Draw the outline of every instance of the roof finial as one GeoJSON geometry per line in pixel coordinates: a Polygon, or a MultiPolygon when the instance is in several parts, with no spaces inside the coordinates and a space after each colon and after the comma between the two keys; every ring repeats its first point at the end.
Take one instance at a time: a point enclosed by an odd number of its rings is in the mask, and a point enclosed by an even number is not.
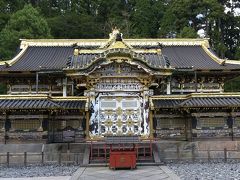
{"type": "Polygon", "coordinates": [[[119,29],[115,26],[116,27],[112,28],[112,33],[109,34],[109,38],[110,40],[115,39],[118,41],[122,41],[122,33],[120,33],[120,29],[119,29]]]}

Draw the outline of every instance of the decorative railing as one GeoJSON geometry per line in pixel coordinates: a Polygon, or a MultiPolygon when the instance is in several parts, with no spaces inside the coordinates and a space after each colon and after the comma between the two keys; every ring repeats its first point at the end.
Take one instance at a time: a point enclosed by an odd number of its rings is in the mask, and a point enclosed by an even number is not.
{"type": "Polygon", "coordinates": [[[45,94],[62,94],[62,86],[58,86],[42,85],[38,85],[38,89],[36,86],[37,85],[12,85],[8,90],[7,94],[34,94],[38,93],[45,94]]]}

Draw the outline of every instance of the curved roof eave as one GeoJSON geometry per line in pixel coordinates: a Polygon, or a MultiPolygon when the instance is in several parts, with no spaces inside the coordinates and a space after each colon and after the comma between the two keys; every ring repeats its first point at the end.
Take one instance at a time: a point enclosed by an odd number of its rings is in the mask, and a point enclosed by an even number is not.
{"type": "Polygon", "coordinates": [[[6,65],[11,66],[19,60],[26,51],[28,47],[29,46],[25,46],[25,47],[21,49],[21,50],[13,59],[4,61],[0,61],[0,65],[6,65]]]}
{"type": "Polygon", "coordinates": [[[208,49],[210,48],[209,45],[203,44],[202,43],[202,47],[205,52],[215,61],[220,64],[223,65],[227,63],[228,64],[233,64],[240,65],[240,59],[239,61],[237,60],[232,60],[222,59],[217,56],[208,49]]]}

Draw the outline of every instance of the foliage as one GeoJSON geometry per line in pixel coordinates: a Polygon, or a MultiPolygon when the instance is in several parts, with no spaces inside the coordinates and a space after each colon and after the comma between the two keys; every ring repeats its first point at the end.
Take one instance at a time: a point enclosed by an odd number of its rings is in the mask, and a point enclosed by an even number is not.
{"type": "Polygon", "coordinates": [[[114,26],[120,28],[125,37],[130,38],[138,37],[139,38],[154,38],[158,37],[165,38],[173,38],[177,37],[186,38],[196,38],[198,31],[203,29],[206,35],[210,40],[211,45],[218,55],[222,58],[239,59],[240,27],[240,16],[234,16],[234,8],[240,7],[240,0],[142,0],[49,0],[0,0],[0,58],[8,58],[13,55],[19,43],[19,38],[46,38],[50,37],[50,30],[53,38],[108,38],[108,35],[114,26]],[[228,12],[225,11],[227,6],[228,12]]]}
{"type": "Polygon", "coordinates": [[[240,48],[239,46],[236,50],[235,57],[235,59],[240,59],[240,48]]]}
{"type": "Polygon", "coordinates": [[[224,87],[224,91],[227,92],[240,92],[240,85],[239,87],[240,83],[240,77],[236,77],[238,78],[235,78],[225,83],[224,87]]]}
{"type": "Polygon", "coordinates": [[[152,38],[157,37],[157,34],[160,26],[160,22],[163,16],[164,12],[164,6],[163,1],[143,0],[139,0],[135,2],[134,10],[132,13],[131,19],[132,21],[132,36],[137,37],[150,37],[152,38]]]}
{"type": "Polygon", "coordinates": [[[197,33],[193,28],[189,27],[184,27],[180,32],[178,37],[183,38],[197,38],[198,37],[197,33]]]}
{"type": "Polygon", "coordinates": [[[0,53],[2,57],[7,58],[11,58],[14,54],[13,55],[14,52],[17,48],[19,44],[19,39],[22,38],[47,38],[51,37],[50,34],[50,30],[47,23],[45,19],[42,18],[36,9],[35,9],[30,5],[26,5],[23,9],[18,11],[12,15],[9,21],[5,27],[4,27],[0,33],[0,53]]]}
{"type": "Polygon", "coordinates": [[[239,16],[234,16],[234,8],[240,6],[240,1],[236,0],[233,0],[231,4],[229,0],[190,0],[171,0],[168,4],[166,12],[161,22],[161,28],[158,34],[162,37],[182,37],[183,31],[187,31],[186,27],[192,28],[196,32],[201,29],[204,29],[206,33],[206,37],[210,37],[210,42],[213,48],[222,59],[226,57],[231,59],[235,58],[236,48],[239,47],[240,35],[240,21],[239,16]],[[225,7],[229,7],[229,11],[225,14],[225,7]]]}
{"type": "Polygon", "coordinates": [[[0,83],[0,94],[6,94],[7,88],[5,84],[0,83]]]}
{"type": "Polygon", "coordinates": [[[82,14],[80,15],[69,13],[67,14],[50,18],[48,20],[49,27],[51,28],[51,33],[57,38],[76,38],[74,39],[81,38],[94,38],[98,37],[99,38],[103,36],[103,34],[101,31],[101,25],[97,22],[94,21],[92,16],[82,14]]]}

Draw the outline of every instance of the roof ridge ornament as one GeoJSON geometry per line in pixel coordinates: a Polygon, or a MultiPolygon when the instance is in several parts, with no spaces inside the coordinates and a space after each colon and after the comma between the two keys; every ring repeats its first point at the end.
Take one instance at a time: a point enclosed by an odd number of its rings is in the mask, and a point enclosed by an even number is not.
{"type": "Polygon", "coordinates": [[[110,33],[109,34],[109,40],[113,40],[112,39],[116,40],[120,38],[122,41],[122,33],[120,33],[120,29],[119,29],[115,26],[116,27],[112,28],[112,32],[110,33]]]}
{"type": "Polygon", "coordinates": [[[123,38],[123,34],[119,31],[121,30],[119,29],[115,26],[116,27],[112,28],[112,32],[110,33],[109,34],[109,40],[105,44],[100,47],[100,49],[110,49],[121,48],[132,49],[132,47],[125,42],[124,42],[123,38]]]}

